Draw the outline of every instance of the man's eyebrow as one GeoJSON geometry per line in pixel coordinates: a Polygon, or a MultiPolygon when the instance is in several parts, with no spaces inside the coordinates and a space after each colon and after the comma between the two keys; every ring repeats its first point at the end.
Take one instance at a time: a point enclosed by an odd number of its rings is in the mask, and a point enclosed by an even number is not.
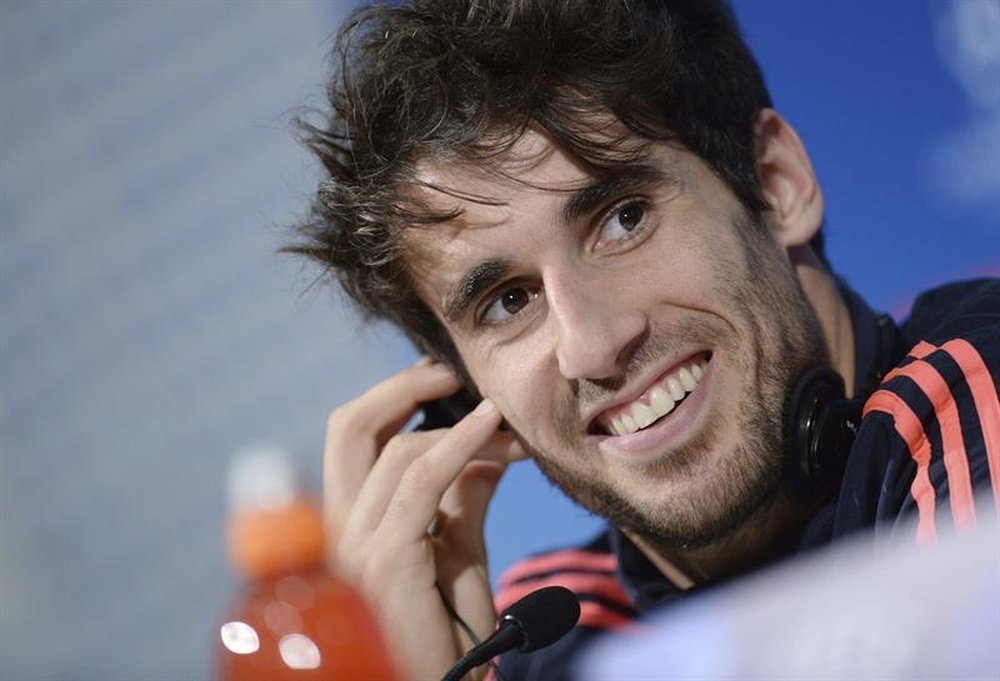
{"type": "Polygon", "coordinates": [[[469,269],[449,291],[445,298],[443,313],[446,320],[453,323],[460,319],[473,304],[480,294],[504,278],[511,269],[510,264],[504,260],[496,259],[490,259],[479,263],[469,269]]]}
{"type": "Polygon", "coordinates": [[[680,180],[675,173],[656,166],[641,163],[630,165],[619,170],[615,170],[613,175],[600,179],[571,193],[562,210],[562,218],[565,224],[570,224],[591,213],[613,198],[656,184],[664,185],[667,189],[679,186],[680,180]]]}

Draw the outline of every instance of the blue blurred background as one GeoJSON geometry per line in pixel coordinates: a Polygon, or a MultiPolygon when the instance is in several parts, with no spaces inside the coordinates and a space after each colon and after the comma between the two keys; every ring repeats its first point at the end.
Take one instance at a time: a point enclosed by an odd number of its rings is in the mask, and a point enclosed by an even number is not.
{"type": "MultiPolygon", "coordinates": [[[[318,490],[324,420],[329,409],[416,358],[392,330],[363,328],[335,293],[307,287],[316,273],[274,252],[286,237],[283,228],[303,211],[319,175],[309,156],[293,143],[287,124],[295,106],[320,102],[328,38],[346,8],[333,2],[135,3],[82,1],[0,3],[0,446],[0,679],[207,679],[215,619],[237,585],[224,553],[225,472],[233,453],[265,442],[286,448],[318,490]]],[[[902,316],[916,291],[947,279],[1000,273],[1000,7],[996,0],[931,1],[736,0],[734,7],[762,64],[779,109],[796,126],[810,151],[828,201],[828,252],[838,272],[877,307],[902,316]]],[[[528,465],[520,465],[502,483],[487,525],[494,576],[528,551],[580,540],[600,523],[561,499],[528,465]]]]}

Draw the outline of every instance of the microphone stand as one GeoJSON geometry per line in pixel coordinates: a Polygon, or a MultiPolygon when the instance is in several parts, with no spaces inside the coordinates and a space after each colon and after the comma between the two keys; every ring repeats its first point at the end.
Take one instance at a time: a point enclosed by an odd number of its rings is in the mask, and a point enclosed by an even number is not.
{"type": "Polygon", "coordinates": [[[446,674],[441,681],[460,681],[466,674],[499,654],[518,647],[524,639],[523,633],[513,621],[509,620],[505,623],[510,626],[503,626],[492,636],[482,643],[469,650],[446,674]]]}

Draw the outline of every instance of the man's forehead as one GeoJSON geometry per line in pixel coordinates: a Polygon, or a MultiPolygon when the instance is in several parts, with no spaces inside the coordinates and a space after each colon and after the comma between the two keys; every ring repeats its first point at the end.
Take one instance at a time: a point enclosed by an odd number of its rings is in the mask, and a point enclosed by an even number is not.
{"type": "MultiPolygon", "coordinates": [[[[422,203],[434,212],[448,217],[434,224],[402,231],[403,259],[425,301],[439,311],[444,293],[465,281],[468,285],[487,269],[493,278],[500,269],[509,269],[517,258],[507,258],[506,239],[490,229],[509,225],[570,224],[620,195],[657,184],[661,187],[681,186],[678,149],[664,143],[645,143],[642,154],[631,154],[631,161],[610,172],[597,173],[550,141],[545,135],[529,131],[500,156],[485,164],[467,160],[429,160],[418,166],[416,190],[422,203]]],[[[536,239],[546,239],[542,231],[537,231],[536,239]]],[[[522,251],[527,242],[520,240],[522,251]]]]}
{"type": "Polygon", "coordinates": [[[415,174],[417,187],[421,200],[437,206],[454,205],[457,200],[486,205],[502,205],[513,191],[528,188],[553,191],[570,191],[590,180],[592,175],[581,162],[555,144],[545,135],[533,130],[528,130],[497,154],[482,159],[466,158],[457,153],[443,157],[424,159],[417,164],[415,174]]]}
{"type": "Polygon", "coordinates": [[[520,132],[515,140],[497,144],[497,153],[466,155],[459,152],[422,159],[415,164],[414,183],[406,190],[432,213],[450,217],[438,222],[451,224],[453,228],[464,228],[483,223],[483,215],[490,215],[490,221],[501,211],[493,210],[525,198],[525,192],[535,195],[552,194],[567,196],[581,188],[613,176],[639,172],[652,164],[659,165],[665,175],[677,176],[678,152],[684,152],[680,146],[666,142],[653,142],[626,131],[618,122],[588,131],[586,138],[588,158],[584,159],[579,148],[557,142],[546,132],[530,127],[520,132]]]}
{"type": "Polygon", "coordinates": [[[448,219],[432,224],[407,229],[400,235],[402,261],[412,276],[421,295],[435,309],[442,293],[472,263],[498,256],[500,244],[494,239],[490,239],[491,228],[501,227],[512,219],[508,201],[509,195],[500,183],[480,182],[451,183],[454,177],[440,177],[432,189],[424,185],[422,201],[433,210],[451,215],[448,219]]]}
{"type": "Polygon", "coordinates": [[[443,297],[449,288],[466,275],[470,266],[488,261],[498,263],[503,256],[501,245],[489,236],[490,228],[502,226],[512,220],[515,207],[521,209],[527,192],[536,196],[567,194],[593,181],[593,175],[581,164],[540,133],[528,130],[499,155],[480,161],[457,157],[428,159],[417,164],[413,190],[415,197],[432,212],[449,217],[434,224],[404,230],[401,236],[403,261],[413,277],[420,295],[435,310],[442,312],[443,297]]]}

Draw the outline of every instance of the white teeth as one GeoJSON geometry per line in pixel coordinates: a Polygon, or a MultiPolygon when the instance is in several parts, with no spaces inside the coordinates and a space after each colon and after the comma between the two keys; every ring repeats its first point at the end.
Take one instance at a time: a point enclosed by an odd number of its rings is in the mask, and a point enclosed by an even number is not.
{"type": "Polygon", "coordinates": [[[637,400],[624,412],[620,412],[618,416],[611,420],[609,430],[616,435],[628,435],[644,428],[673,411],[677,403],[684,398],[686,394],[694,390],[704,373],[703,366],[704,360],[700,360],[680,369],[676,375],[670,377],[652,390],[648,396],[649,406],[637,400]]]}
{"type": "Polygon", "coordinates": [[[681,384],[676,378],[672,377],[667,380],[666,385],[669,392],[675,401],[682,400],[686,392],[681,384]]]}
{"type": "Polygon", "coordinates": [[[650,400],[651,406],[657,413],[665,415],[671,411],[674,407],[675,401],[666,391],[661,388],[657,387],[650,393],[650,400]]]}
{"type": "Polygon", "coordinates": [[[631,414],[640,429],[644,428],[657,419],[659,417],[652,408],[646,406],[641,403],[636,403],[632,409],[631,414]]]}
{"type": "Polygon", "coordinates": [[[611,424],[610,429],[613,435],[620,435],[625,434],[620,418],[613,418],[611,424]]]}

